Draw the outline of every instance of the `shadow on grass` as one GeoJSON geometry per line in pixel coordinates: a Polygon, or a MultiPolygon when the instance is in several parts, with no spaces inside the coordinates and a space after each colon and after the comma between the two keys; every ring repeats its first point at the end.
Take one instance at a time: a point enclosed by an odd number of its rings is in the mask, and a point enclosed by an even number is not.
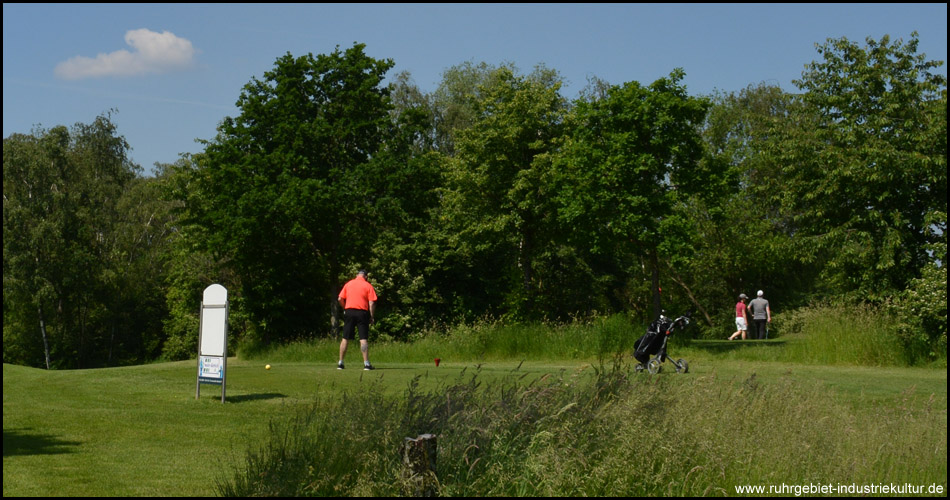
{"type": "Polygon", "coordinates": [[[32,429],[3,429],[3,456],[26,455],[39,455],[73,453],[80,442],[64,440],[52,435],[33,432],[32,429]]]}
{"type": "Polygon", "coordinates": [[[230,396],[232,395],[226,395],[225,400],[231,403],[239,403],[253,401],[272,399],[286,398],[287,395],[279,393],[262,393],[260,394],[251,394],[230,396]]]}
{"type": "Polygon", "coordinates": [[[764,340],[693,340],[689,343],[689,347],[702,349],[714,353],[720,353],[745,348],[754,347],[767,348],[783,346],[786,342],[785,340],[773,339],[768,339],[764,340]]]}

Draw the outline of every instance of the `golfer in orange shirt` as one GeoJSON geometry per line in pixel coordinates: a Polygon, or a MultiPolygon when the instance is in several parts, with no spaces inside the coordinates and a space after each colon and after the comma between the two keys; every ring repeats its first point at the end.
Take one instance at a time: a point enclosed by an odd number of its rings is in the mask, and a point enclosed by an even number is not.
{"type": "Polygon", "coordinates": [[[346,283],[338,296],[338,300],[344,312],[343,338],[341,342],[338,369],[344,369],[344,357],[348,346],[348,342],[353,339],[355,329],[359,331],[360,347],[364,363],[364,370],[374,370],[369,360],[368,333],[370,324],[374,322],[375,308],[377,297],[375,290],[371,284],[366,280],[367,272],[361,269],[355,278],[346,283]]]}

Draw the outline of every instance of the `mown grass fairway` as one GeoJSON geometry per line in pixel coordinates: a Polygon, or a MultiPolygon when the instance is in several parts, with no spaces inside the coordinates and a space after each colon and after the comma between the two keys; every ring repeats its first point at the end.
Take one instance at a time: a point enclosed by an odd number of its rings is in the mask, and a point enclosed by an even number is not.
{"type": "MultiPolygon", "coordinates": [[[[336,371],[332,357],[318,362],[228,359],[227,403],[221,404],[218,386],[202,385],[201,399],[195,400],[195,361],[81,371],[50,371],[3,365],[4,496],[215,496],[217,483],[231,479],[244,466],[248,449],[259,449],[268,437],[269,423],[286,421],[317,400],[374,390],[400,399],[416,376],[421,392],[469,379],[477,370],[479,380],[486,384],[524,374],[524,385],[549,373],[567,377],[594,375],[597,360],[540,361],[500,360],[481,362],[443,358],[439,368],[432,363],[392,363],[383,346],[376,349],[377,371],[363,372],[353,356],[346,370],[336,371]]],[[[754,457],[753,450],[790,446],[788,442],[753,441],[770,435],[771,426],[788,426],[796,422],[771,422],[769,416],[808,419],[813,408],[766,408],[764,413],[748,414],[738,406],[730,412],[732,398],[753,384],[767,393],[815,394],[820,405],[834,404],[854,415],[855,423],[892,419],[873,438],[906,424],[919,437],[904,454],[900,440],[879,445],[891,449],[881,474],[904,474],[919,460],[931,463],[920,477],[879,477],[881,483],[912,481],[946,483],[947,371],[915,368],[830,367],[766,361],[720,359],[724,355],[692,348],[671,354],[690,360],[690,374],[676,374],[668,363],[659,375],[637,374],[635,383],[662,382],[666,403],[688,413],[678,420],[677,435],[731,433],[751,439],[736,457],[754,457]],[[937,452],[943,459],[923,456],[937,452]]],[[[747,473],[731,464],[713,475],[720,484],[733,482],[850,481],[849,477],[815,477],[807,468],[787,473],[780,464],[768,464],[764,470],[776,471],[768,476],[755,466],[747,473]]],[[[732,495],[736,492],[705,488],[701,485],[663,484],[655,490],[675,495],[691,492],[732,495]]],[[[617,441],[619,446],[642,446],[635,456],[644,457],[667,437],[662,427],[638,443],[617,441]]],[[[637,407],[621,405],[610,409],[620,419],[637,419],[637,407]]],[[[685,461],[690,453],[713,453],[708,450],[678,450],[685,461]]],[[[855,451],[877,446],[873,443],[855,443],[855,451]]],[[[697,472],[689,482],[710,480],[697,472]]],[[[842,438],[861,441],[861,431],[842,438]]],[[[783,457],[778,448],[766,454],[771,457],[783,457]]],[[[860,467],[874,467],[874,457],[864,457],[869,463],[860,467]]],[[[821,437],[834,443],[836,435],[821,437]]],[[[824,450],[812,450],[819,458],[824,450]]],[[[612,494],[607,486],[600,494],[612,494]]]]}
{"type": "MultiPolygon", "coordinates": [[[[422,386],[433,385],[473,369],[476,363],[443,362],[437,369],[433,364],[386,364],[371,372],[363,372],[358,363],[339,372],[333,362],[311,363],[294,362],[272,363],[272,370],[264,370],[264,362],[229,359],[225,405],[220,402],[220,388],[202,384],[200,400],[195,399],[196,362],[189,361],[120,368],[74,371],[50,371],[3,364],[3,444],[4,496],[208,496],[213,494],[213,481],[244,459],[245,449],[264,437],[269,420],[285,418],[300,404],[310,404],[316,396],[358,391],[375,382],[394,395],[404,392],[414,376],[421,375],[422,386]]],[[[523,364],[521,372],[536,373],[578,368],[580,364],[523,364]]],[[[483,366],[482,377],[507,374],[518,365],[516,361],[483,366]]]]}
{"type": "MultiPolygon", "coordinates": [[[[187,361],[120,368],[73,371],[49,371],[3,364],[3,496],[211,496],[214,478],[222,476],[229,467],[243,460],[246,448],[264,437],[269,420],[285,418],[300,404],[310,404],[316,396],[358,391],[374,383],[395,395],[403,392],[414,377],[421,374],[423,386],[437,384],[439,380],[455,378],[476,364],[445,361],[437,368],[432,364],[386,364],[371,372],[363,372],[358,363],[340,372],[333,362],[311,363],[294,362],[272,363],[272,370],[265,370],[263,362],[228,359],[226,403],[221,404],[219,387],[201,384],[201,399],[195,400],[196,362],[187,361]]],[[[534,373],[578,368],[579,364],[524,364],[520,371],[534,373]]],[[[506,374],[519,365],[516,361],[483,366],[483,378],[506,374]]]]}

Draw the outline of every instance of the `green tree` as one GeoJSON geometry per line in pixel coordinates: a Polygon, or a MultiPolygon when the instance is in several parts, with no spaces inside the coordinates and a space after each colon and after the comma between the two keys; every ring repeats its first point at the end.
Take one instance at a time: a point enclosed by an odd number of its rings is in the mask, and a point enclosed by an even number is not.
{"type": "MultiPolygon", "coordinates": [[[[370,268],[370,278],[385,305],[377,311],[376,333],[401,340],[440,320],[439,316],[445,309],[446,302],[436,286],[438,273],[437,256],[441,253],[438,247],[440,228],[430,223],[439,204],[439,191],[442,186],[442,156],[434,151],[432,117],[429,99],[411,83],[407,73],[402,73],[390,87],[395,105],[391,113],[391,132],[382,137],[379,151],[361,172],[361,184],[366,186],[368,222],[367,228],[373,236],[373,244],[367,259],[360,261],[361,266],[370,268]]],[[[351,270],[356,271],[355,261],[351,270]]]]}
{"type": "Polygon", "coordinates": [[[705,182],[699,163],[703,150],[698,131],[706,112],[706,99],[690,97],[681,83],[684,73],[677,70],[645,87],[634,81],[610,88],[605,97],[583,100],[577,103],[570,136],[557,163],[558,182],[556,193],[559,217],[575,247],[587,246],[593,254],[623,256],[637,260],[626,264],[623,274],[636,277],[635,267],[647,269],[653,293],[653,315],[660,311],[660,252],[665,244],[668,248],[675,234],[681,231],[681,222],[672,218],[677,198],[697,189],[705,182]]]}
{"type": "Polygon", "coordinates": [[[367,259],[373,243],[368,209],[369,203],[363,170],[373,159],[391,129],[388,89],[380,86],[385,74],[393,65],[392,60],[376,60],[367,56],[361,43],[328,55],[294,57],[289,54],[279,58],[272,70],[246,84],[237,103],[241,113],[235,118],[226,118],[218,128],[217,136],[196,159],[196,187],[201,193],[187,209],[207,231],[208,248],[227,260],[240,277],[249,315],[257,325],[263,341],[324,333],[328,311],[335,322],[338,314],[335,296],[352,263],[367,259]]]}
{"type": "Polygon", "coordinates": [[[166,315],[163,321],[163,337],[160,358],[168,360],[178,360],[192,358],[198,350],[199,312],[204,290],[211,284],[220,284],[229,291],[229,334],[240,344],[248,327],[244,324],[247,317],[241,292],[240,280],[220,252],[212,252],[208,246],[208,231],[197,222],[197,217],[189,211],[189,207],[202,207],[205,195],[200,188],[201,184],[194,181],[198,168],[191,155],[183,155],[174,164],[156,164],[156,187],[160,192],[160,198],[169,205],[173,218],[173,225],[166,249],[166,265],[163,273],[166,315]]]}
{"type": "Polygon", "coordinates": [[[393,123],[403,132],[399,140],[403,139],[409,141],[407,146],[411,148],[413,155],[420,155],[435,150],[434,110],[431,96],[423,92],[414,82],[409,72],[404,71],[395,75],[389,86],[390,95],[392,106],[391,115],[393,123]]]}
{"type": "Polygon", "coordinates": [[[928,262],[928,215],[947,208],[946,119],[946,78],[931,71],[944,63],[926,60],[925,54],[917,54],[918,39],[915,31],[907,43],[884,36],[879,42],[868,37],[864,48],[844,38],[831,39],[817,48],[823,59],[809,63],[796,85],[803,91],[788,120],[776,129],[769,150],[774,172],[757,186],[769,193],[792,223],[789,228],[800,245],[800,252],[822,263],[823,279],[831,292],[854,293],[863,298],[877,299],[904,288],[928,262]]]}
{"type": "MultiPolygon", "coordinates": [[[[435,249],[433,240],[426,235],[430,230],[430,212],[438,203],[437,190],[441,182],[440,165],[437,154],[432,153],[431,118],[421,92],[410,86],[401,86],[398,79],[389,89],[399,98],[398,104],[391,109],[389,128],[379,135],[378,149],[371,159],[355,174],[362,189],[363,230],[368,238],[366,250],[358,255],[347,256],[341,281],[352,278],[358,268],[370,268],[369,278],[386,305],[378,310],[374,331],[385,338],[406,339],[410,333],[429,321],[431,310],[443,303],[430,285],[428,267],[435,249]],[[411,88],[413,95],[407,96],[403,91],[411,88]]],[[[405,72],[400,78],[409,78],[405,72]]]]}
{"type": "MultiPolygon", "coordinates": [[[[536,273],[536,262],[545,242],[549,240],[552,220],[545,180],[551,167],[550,155],[561,136],[566,102],[559,94],[560,80],[543,66],[527,77],[516,76],[509,67],[502,67],[491,73],[491,80],[472,96],[473,121],[471,126],[458,131],[456,142],[457,154],[447,164],[449,168],[442,215],[446,218],[449,236],[448,245],[459,259],[457,263],[468,269],[463,280],[471,279],[480,284],[472,287],[495,297],[506,297],[508,311],[515,314],[537,315],[532,301],[540,282],[536,273]]],[[[490,303],[491,297],[482,297],[490,303]]]]}
{"type": "MultiPolygon", "coordinates": [[[[788,308],[792,302],[806,300],[815,268],[799,261],[788,229],[788,222],[771,196],[754,188],[764,176],[780,174],[762,153],[766,149],[774,127],[788,118],[791,96],[775,85],[757,84],[735,92],[715,92],[710,97],[710,106],[701,131],[705,150],[700,166],[706,186],[677,206],[692,243],[667,261],[670,268],[678,271],[678,280],[687,283],[694,298],[709,314],[711,325],[733,324],[735,298],[741,293],[752,294],[759,289],[766,289],[771,300],[788,308]]],[[[719,337],[723,331],[715,330],[708,333],[719,337]]]]}
{"type": "Polygon", "coordinates": [[[506,69],[515,75],[518,71],[511,62],[496,66],[484,62],[476,63],[468,61],[451,67],[443,72],[438,87],[431,93],[424,93],[416,86],[408,72],[403,72],[396,75],[390,86],[396,121],[406,121],[407,116],[414,116],[418,124],[425,124],[425,128],[419,139],[418,145],[425,151],[436,151],[448,157],[453,157],[458,153],[457,143],[460,133],[475,124],[477,111],[476,106],[488,89],[499,70],[506,69]]]}
{"type": "Polygon", "coordinates": [[[122,288],[117,286],[125,271],[116,265],[118,256],[124,251],[118,236],[121,231],[119,204],[125,190],[141,170],[126,157],[129,147],[107,115],[101,115],[90,124],[76,124],[72,130],[59,126],[46,130],[38,128],[30,135],[15,134],[4,140],[4,360],[37,366],[81,368],[109,363],[110,328],[119,327],[113,320],[122,288]]]}
{"type": "Polygon", "coordinates": [[[162,176],[153,177],[136,177],[129,182],[115,204],[115,222],[111,231],[112,236],[104,255],[106,270],[102,275],[102,301],[107,305],[109,313],[103,319],[103,337],[98,355],[109,365],[133,364],[158,358],[165,339],[162,325],[167,315],[165,300],[170,241],[174,234],[176,221],[172,211],[172,203],[162,197],[162,176]]]}
{"type": "MultiPolygon", "coordinates": [[[[942,358],[945,360],[947,352],[947,233],[932,235],[936,242],[927,246],[934,260],[924,267],[921,277],[910,281],[906,289],[897,294],[894,301],[890,305],[891,313],[898,319],[897,334],[911,362],[924,360],[931,361],[942,358]]],[[[936,211],[930,215],[928,231],[937,232],[938,228],[946,226],[946,212],[936,211]]]]}
{"type": "Polygon", "coordinates": [[[441,81],[438,87],[429,97],[432,119],[435,149],[449,157],[454,157],[458,151],[457,143],[461,132],[470,128],[476,121],[478,112],[477,103],[484,99],[484,94],[491,89],[499,71],[506,70],[512,74],[516,74],[517,70],[513,64],[508,63],[497,66],[483,62],[476,64],[470,61],[449,68],[443,72],[441,81]]]}
{"type": "Polygon", "coordinates": [[[4,194],[3,228],[4,236],[3,270],[4,302],[4,362],[51,366],[50,345],[54,339],[47,324],[57,311],[56,304],[67,279],[67,271],[73,263],[73,254],[67,250],[69,218],[74,212],[69,210],[65,179],[68,172],[66,154],[69,147],[69,133],[67,127],[57,127],[49,131],[36,130],[30,135],[14,134],[4,139],[3,172],[4,194]]]}

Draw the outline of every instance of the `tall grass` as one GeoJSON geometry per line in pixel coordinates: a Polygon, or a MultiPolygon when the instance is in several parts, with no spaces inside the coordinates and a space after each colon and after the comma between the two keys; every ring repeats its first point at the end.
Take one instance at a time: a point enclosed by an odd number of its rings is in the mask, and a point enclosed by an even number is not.
{"type": "MultiPolygon", "coordinates": [[[[247,466],[232,479],[219,480],[214,487],[221,496],[338,496],[355,494],[365,489],[364,483],[374,477],[397,477],[396,462],[391,459],[404,429],[393,418],[399,405],[397,399],[384,397],[377,381],[367,391],[354,394],[345,393],[339,400],[329,397],[319,398],[308,408],[297,413],[287,421],[273,420],[268,424],[268,437],[258,449],[249,449],[247,453],[247,466]]],[[[379,491],[395,491],[383,485],[378,485],[379,491]]]]}
{"type": "Polygon", "coordinates": [[[607,356],[618,351],[632,348],[634,342],[642,332],[626,316],[614,315],[589,321],[564,324],[505,324],[500,322],[490,321],[456,327],[444,335],[429,335],[413,343],[415,347],[429,348],[435,354],[441,349],[448,349],[450,353],[468,359],[508,359],[526,356],[541,359],[585,359],[607,356]]]}
{"type": "Polygon", "coordinates": [[[627,364],[617,359],[588,372],[567,372],[530,379],[516,371],[504,379],[485,383],[476,372],[440,387],[423,391],[414,382],[400,398],[371,389],[335,400],[323,399],[290,420],[272,422],[269,440],[258,449],[248,451],[246,465],[218,481],[217,492],[226,496],[271,495],[395,496],[407,493],[398,451],[402,439],[430,432],[438,435],[438,489],[443,496],[684,496],[736,494],[735,486],[821,483],[852,484],[946,484],[946,412],[920,400],[896,407],[871,407],[859,412],[819,386],[783,379],[766,385],[752,376],[726,380],[715,377],[668,377],[633,374],[627,364]]]}
{"type": "Polygon", "coordinates": [[[787,336],[790,341],[784,353],[786,361],[813,364],[875,366],[907,366],[911,360],[896,334],[895,319],[884,311],[867,305],[849,305],[833,304],[819,307],[814,306],[793,311],[783,322],[783,328],[791,333],[787,336]]]}
{"type": "MultiPolygon", "coordinates": [[[[644,327],[622,314],[567,324],[507,324],[489,320],[454,327],[444,332],[433,331],[414,334],[411,342],[392,341],[378,342],[371,338],[370,356],[375,363],[429,363],[434,357],[447,361],[485,361],[519,359],[534,360],[590,360],[605,359],[619,352],[632,353],[634,343],[644,332],[644,327]]],[[[896,319],[885,310],[871,306],[834,304],[825,306],[813,306],[787,312],[777,316],[773,329],[781,333],[774,341],[739,341],[720,346],[719,360],[774,361],[818,365],[885,366],[910,366],[914,360],[896,334],[896,319]]],[[[340,339],[321,339],[293,343],[268,350],[239,354],[245,358],[266,359],[278,361],[311,362],[317,360],[335,361],[338,357],[340,339]]],[[[698,353],[697,346],[691,346],[691,330],[686,330],[670,338],[670,356],[677,357],[698,353]]],[[[353,363],[359,360],[359,348],[350,348],[348,355],[353,363]]],[[[715,345],[699,342],[707,351],[715,345]]],[[[941,360],[945,367],[946,355],[941,360]]]]}
{"type": "MultiPolygon", "coordinates": [[[[370,350],[379,362],[427,363],[432,358],[487,361],[498,359],[601,359],[601,365],[590,377],[576,373],[530,380],[514,373],[507,381],[484,383],[477,376],[425,393],[413,384],[402,399],[370,391],[338,401],[318,401],[305,416],[274,425],[269,442],[260,450],[248,453],[248,467],[219,482],[219,492],[230,497],[257,494],[302,495],[399,495],[407,493],[397,450],[402,438],[428,432],[439,435],[439,494],[451,496],[559,496],[570,495],[623,496],[736,494],[739,485],[820,484],[945,484],[946,472],[946,411],[927,402],[893,406],[870,405],[859,408],[839,401],[820,382],[782,381],[765,385],[754,377],[720,380],[715,377],[634,377],[620,356],[607,368],[603,362],[615,353],[629,353],[643,328],[620,315],[588,322],[565,325],[507,325],[491,321],[459,326],[446,332],[417,335],[412,343],[381,343],[370,350]]],[[[893,318],[870,306],[831,305],[791,311],[778,321],[783,338],[776,342],[752,342],[716,356],[717,362],[736,359],[816,365],[905,366],[909,361],[894,335],[893,318]]],[[[314,354],[335,360],[337,342],[301,344],[280,354],[312,361],[314,354]]],[[[674,337],[674,357],[699,353],[688,343],[674,337]]]]}
{"type": "MultiPolygon", "coordinates": [[[[635,324],[626,316],[616,315],[583,322],[564,324],[505,324],[499,321],[485,320],[472,324],[457,326],[444,332],[431,331],[414,334],[411,342],[390,341],[378,342],[370,336],[370,357],[373,362],[426,363],[437,357],[446,360],[482,361],[519,358],[564,360],[609,358],[613,353],[632,350],[634,342],[643,334],[643,327],[635,324]]],[[[339,339],[322,339],[311,341],[303,341],[266,349],[238,351],[243,359],[264,359],[298,362],[320,360],[336,361],[339,353],[339,339]]],[[[346,357],[356,362],[359,358],[359,348],[351,346],[346,357]]]]}

